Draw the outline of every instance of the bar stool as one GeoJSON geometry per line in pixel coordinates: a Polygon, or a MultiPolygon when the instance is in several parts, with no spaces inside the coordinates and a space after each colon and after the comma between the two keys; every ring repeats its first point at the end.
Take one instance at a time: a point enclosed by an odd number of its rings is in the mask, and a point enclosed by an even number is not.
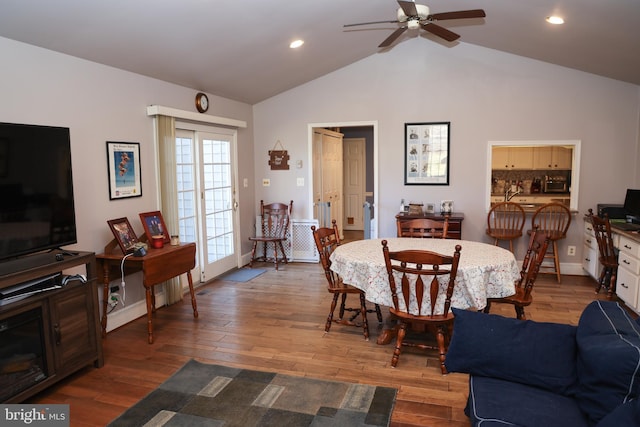
{"type": "Polygon", "coordinates": [[[513,254],[513,241],[519,238],[523,235],[523,229],[525,221],[525,211],[519,204],[512,202],[502,202],[494,205],[489,212],[487,218],[487,225],[486,234],[494,239],[494,244],[498,247],[500,240],[509,241],[509,249],[513,254]]]}
{"type": "MultiPolygon", "coordinates": [[[[531,225],[533,229],[537,224],[539,232],[544,232],[549,238],[552,244],[549,245],[550,250],[547,251],[545,258],[553,258],[553,266],[544,266],[545,269],[550,268],[556,274],[558,283],[561,283],[561,274],[557,241],[566,238],[566,234],[571,222],[571,215],[570,211],[564,204],[558,203],[550,203],[544,205],[537,209],[532,217],[531,225]]],[[[527,230],[529,235],[532,233],[532,230],[527,230]]]]}

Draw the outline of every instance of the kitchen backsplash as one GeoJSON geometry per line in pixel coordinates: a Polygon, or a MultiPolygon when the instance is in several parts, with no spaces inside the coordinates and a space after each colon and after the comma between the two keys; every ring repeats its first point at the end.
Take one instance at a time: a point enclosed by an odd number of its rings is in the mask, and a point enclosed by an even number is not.
{"type": "Polygon", "coordinates": [[[540,182],[544,182],[546,176],[563,176],[570,184],[571,174],[571,170],[550,170],[546,171],[542,170],[492,170],[491,187],[491,194],[503,195],[512,181],[518,182],[522,182],[522,194],[531,194],[531,188],[534,181],[539,178],[540,182]]]}

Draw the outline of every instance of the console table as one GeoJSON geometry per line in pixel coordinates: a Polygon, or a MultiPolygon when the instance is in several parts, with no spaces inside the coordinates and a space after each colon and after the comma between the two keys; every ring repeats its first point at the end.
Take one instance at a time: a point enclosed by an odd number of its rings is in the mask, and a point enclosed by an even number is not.
{"type": "MultiPolygon", "coordinates": [[[[143,272],[143,284],[145,291],[147,312],[148,338],[149,345],[153,343],[153,335],[152,314],[155,309],[155,298],[154,287],[170,279],[186,273],[188,278],[188,282],[193,310],[194,318],[198,317],[197,307],[193,285],[191,271],[195,266],[196,243],[187,243],[179,245],[167,245],[158,249],[149,247],[147,254],[141,257],[128,256],[124,262],[127,269],[134,268],[143,272]]],[[[111,269],[117,270],[119,275],[120,265],[124,257],[121,251],[117,248],[117,244],[114,240],[104,248],[106,252],[95,256],[102,271],[103,277],[103,293],[102,336],[106,337],[107,317],[107,307],[109,294],[110,274],[111,269]]]]}
{"type": "MultiPolygon", "coordinates": [[[[449,217],[448,238],[453,239],[462,239],[462,222],[464,219],[464,214],[459,212],[453,212],[449,217]]],[[[412,214],[401,212],[396,215],[396,220],[398,225],[402,224],[402,222],[414,219],[425,218],[440,221],[444,221],[444,215],[437,213],[432,213],[412,214]]]]}

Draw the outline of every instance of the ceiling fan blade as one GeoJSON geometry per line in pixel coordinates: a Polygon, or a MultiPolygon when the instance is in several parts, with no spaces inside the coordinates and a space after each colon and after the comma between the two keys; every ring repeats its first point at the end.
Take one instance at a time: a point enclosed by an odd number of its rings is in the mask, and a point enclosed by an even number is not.
{"type": "Polygon", "coordinates": [[[461,36],[445,28],[435,24],[431,23],[426,24],[421,24],[422,28],[427,31],[450,42],[457,40],[461,36]]]}
{"type": "Polygon", "coordinates": [[[476,9],[474,10],[456,11],[450,12],[438,13],[429,15],[429,20],[445,20],[456,19],[475,18],[479,18],[486,17],[484,10],[480,9],[476,9]]]}
{"type": "Polygon", "coordinates": [[[357,26],[366,25],[376,24],[391,23],[396,23],[400,22],[396,20],[393,20],[389,21],[378,21],[368,22],[362,23],[348,24],[343,25],[344,28],[357,26]]]}
{"type": "Polygon", "coordinates": [[[413,16],[417,16],[418,14],[414,1],[410,1],[398,0],[398,4],[402,9],[404,13],[407,17],[413,16]]]}
{"type": "Polygon", "coordinates": [[[394,31],[391,35],[384,40],[378,47],[381,48],[387,47],[391,45],[395,40],[407,30],[407,26],[403,26],[394,31]]]}

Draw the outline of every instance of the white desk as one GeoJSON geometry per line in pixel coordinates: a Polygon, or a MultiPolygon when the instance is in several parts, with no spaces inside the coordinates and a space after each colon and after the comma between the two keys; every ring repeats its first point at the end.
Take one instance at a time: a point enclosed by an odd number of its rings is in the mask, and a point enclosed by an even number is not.
{"type": "MultiPolygon", "coordinates": [[[[451,306],[458,308],[480,310],[485,307],[487,298],[499,298],[515,294],[515,282],[520,278],[520,269],[513,254],[507,250],[496,246],[478,242],[448,239],[387,238],[389,251],[398,251],[410,249],[427,250],[447,255],[453,255],[456,244],[462,245],[461,254],[451,306]]],[[[370,302],[385,306],[393,305],[382,249],[381,238],[351,242],[337,247],[331,256],[331,269],[342,277],[344,282],[364,291],[366,299],[370,302]]],[[[443,282],[440,286],[446,286],[447,282],[443,282]]]]}

